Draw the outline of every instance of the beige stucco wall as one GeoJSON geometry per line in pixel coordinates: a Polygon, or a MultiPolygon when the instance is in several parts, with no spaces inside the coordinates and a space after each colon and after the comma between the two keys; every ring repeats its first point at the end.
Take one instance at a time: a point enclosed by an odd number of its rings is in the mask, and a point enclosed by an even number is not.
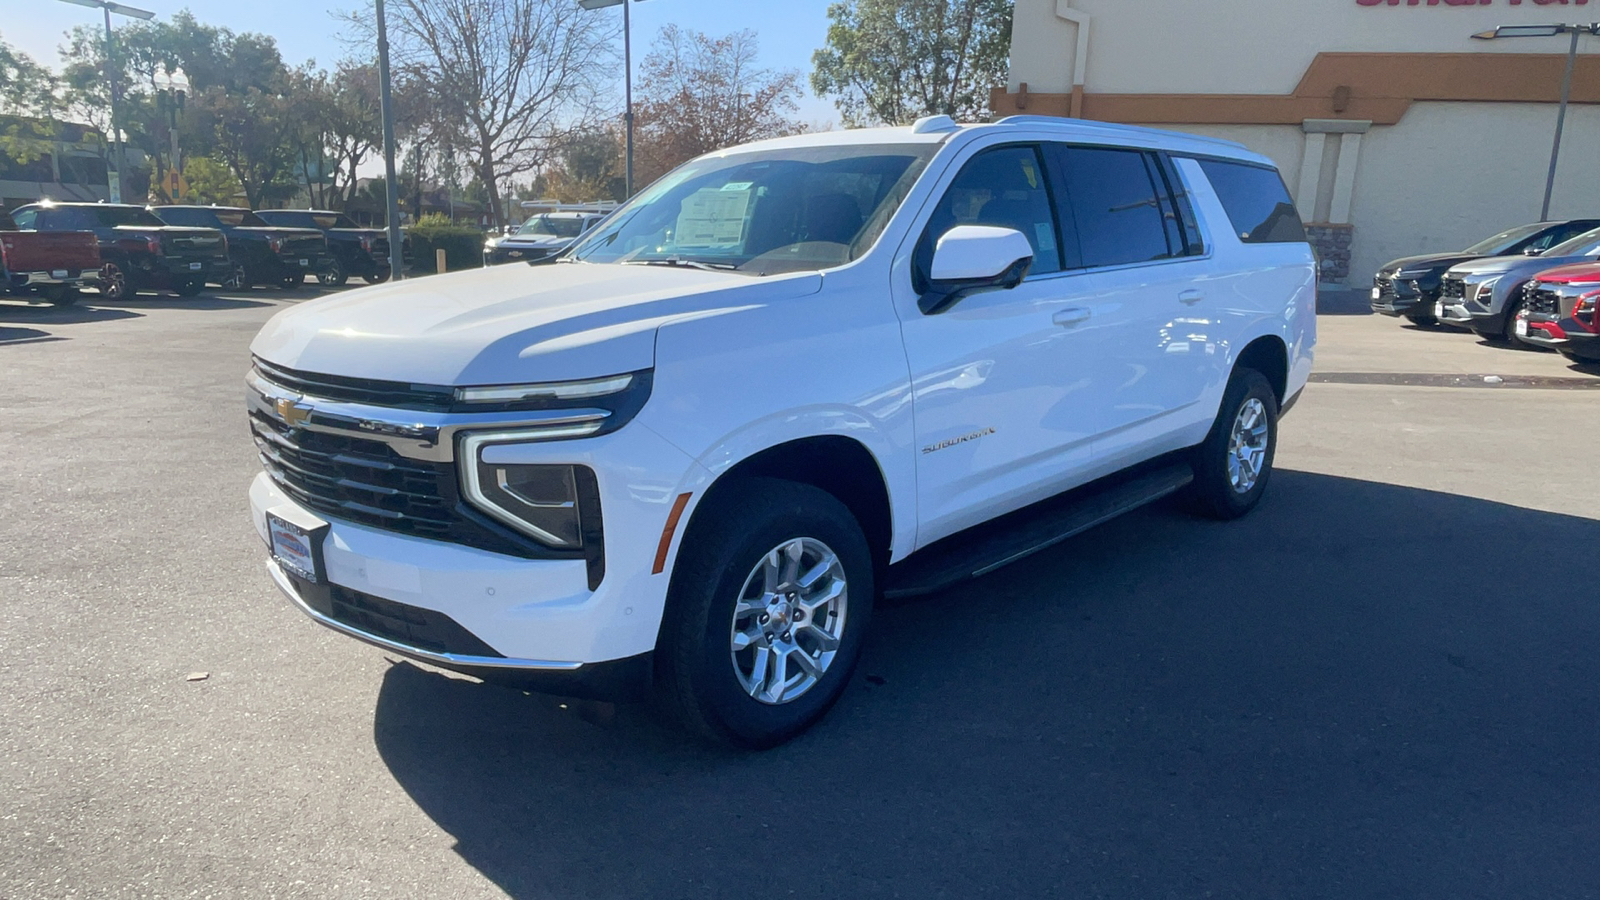
{"type": "MultiPolygon", "coordinates": [[[[1473,41],[1469,35],[1503,24],[1592,21],[1600,17],[1600,2],[1577,6],[1494,0],[1487,5],[1362,6],[1353,0],[1016,0],[1009,90],[1026,81],[1035,92],[1069,92],[1078,27],[1058,13],[1077,11],[1091,16],[1086,88],[1101,93],[1290,93],[1318,51],[1407,52],[1559,53],[1566,49],[1564,38],[1473,41]]],[[[1600,51],[1600,39],[1585,38],[1584,48],[1600,51]]]]}

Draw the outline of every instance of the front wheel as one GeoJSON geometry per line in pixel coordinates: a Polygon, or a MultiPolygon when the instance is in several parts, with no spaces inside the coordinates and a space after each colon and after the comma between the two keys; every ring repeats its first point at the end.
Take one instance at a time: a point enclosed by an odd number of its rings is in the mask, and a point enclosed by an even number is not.
{"type": "Polygon", "coordinates": [[[1190,488],[1190,495],[1201,512],[1217,519],[1233,519],[1244,515],[1255,507],[1264,492],[1270,477],[1276,450],[1278,405],[1275,393],[1264,376],[1252,369],[1237,369],[1230,378],[1218,416],[1205,440],[1193,452],[1194,481],[1190,488]]]}
{"type": "Polygon", "coordinates": [[[173,287],[174,292],[180,297],[189,298],[199,295],[205,289],[205,283],[203,279],[190,278],[177,282],[173,287]]]}
{"type": "Polygon", "coordinates": [[[374,285],[384,283],[391,277],[391,270],[386,266],[361,277],[367,284],[374,285]]]}
{"type": "Polygon", "coordinates": [[[767,749],[795,737],[822,717],[844,691],[859,656],[876,590],[871,552],[858,522],[838,499],[816,487],[774,479],[752,478],[723,486],[686,532],[672,580],[657,658],[657,681],[662,701],[688,728],[713,741],[751,749],[767,749]]]}
{"type": "Polygon", "coordinates": [[[51,305],[60,306],[68,306],[76,303],[80,296],[77,288],[67,285],[49,285],[41,290],[42,298],[51,305]]]}
{"type": "Polygon", "coordinates": [[[282,276],[280,280],[279,286],[282,290],[289,291],[293,291],[299,289],[304,283],[304,274],[300,272],[292,272],[282,276]]]}
{"type": "Polygon", "coordinates": [[[221,287],[226,290],[235,291],[241,291],[248,290],[252,284],[245,266],[238,264],[233,264],[221,283],[221,287]]]}

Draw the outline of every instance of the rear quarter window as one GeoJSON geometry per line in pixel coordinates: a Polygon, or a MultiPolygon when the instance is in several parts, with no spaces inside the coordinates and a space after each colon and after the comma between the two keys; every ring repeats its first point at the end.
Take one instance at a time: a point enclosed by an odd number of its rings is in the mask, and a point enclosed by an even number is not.
{"type": "Polygon", "coordinates": [[[1217,195],[1237,236],[1244,243],[1270,243],[1305,242],[1307,238],[1301,219],[1278,172],[1271,168],[1222,160],[1204,159],[1197,161],[1217,195]]]}

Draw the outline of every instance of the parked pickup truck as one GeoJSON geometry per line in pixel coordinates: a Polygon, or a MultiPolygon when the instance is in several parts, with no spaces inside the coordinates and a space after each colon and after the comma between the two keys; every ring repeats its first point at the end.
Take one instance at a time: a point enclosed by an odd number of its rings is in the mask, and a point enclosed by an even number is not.
{"type": "Polygon", "coordinates": [[[216,228],[227,237],[231,269],[218,285],[231,290],[244,290],[255,284],[267,284],[290,290],[300,287],[307,276],[324,273],[333,265],[327,240],[319,229],[270,226],[248,209],[207,206],[152,206],[150,211],[167,224],[177,226],[216,228]]]}
{"type": "Polygon", "coordinates": [[[101,262],[96,285],[107,300],[121,300],[141,290],[171,290],[184,297],[199,295],[207,282],[218,282],[229,273],[228,243],[219,230],[206,228],[185,228],[168,226],[141,205],[39,202],[18,208],[12,215],[21,229],[45,232],[92,231],[98,238],[101,262]]]}
{"type": "MultiPolygon", "coordinates": [[[[323,286],[343,286],[351,276],[359,277],[369,284],[382,283],[390,278],[389,242],[387,232],[381,229],[363,228],[342,213],[324,210],[258,210],[257,215],[265,222],[273,226],[317,229],[326,236],[332,259],[330,266],[318,275],[323,286]]],[[[409,253],[409,238],[403,242],[402,253],[409,253]]]]}
{"type": "MultiPolygon", "coordinates": [[[[248,491],[270,578],[317,623],[407,657],[481,678],[567,696],[658,698],[685,726],[711,740],[760,749],[789,739],[819,719],[849,685],[877,599],[938,591],[1042,550],[1123,512],[1179,491],[1204,515],[1231,520],[1251,511],[1269,488],[1280,417],[1308,382],[1316,339],[1316,262],[1298,214],[1272,161],[1230,141],[1125,126],[1025,115],[967,127],[937,115],[908,127],[819,132],[720,150],[674,169],[547,266],[497,266],[354,291],[281,310],[254,339],[245,399],[263,470],[248,491]]],[[[1237,566],[1260,565],[1259,550],[1238,538],[1237,566]]],[[[1017,601],[1059,616],[1059,595],[1017,601]]]]}
{"type": "Polygon", "coordinates": [[[67,304],[76,300],[79,289],[97,278],[100,262],[97,238],[92,232],[42,233],[20,230],[11,216],[0,209],[0,280],[0,291],[16,294],[37,294],[53,304],[67,304]]]}

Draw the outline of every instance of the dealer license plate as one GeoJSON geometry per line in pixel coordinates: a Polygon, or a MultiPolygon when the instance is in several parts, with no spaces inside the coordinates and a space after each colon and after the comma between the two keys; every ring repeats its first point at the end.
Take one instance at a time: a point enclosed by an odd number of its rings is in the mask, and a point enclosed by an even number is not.
{"type": "Polygon", "coordinates": [[[1444,313],[1444,305],[1442,301],[1436,301],[1434,308],[1434,313],[1435,317],[1443,317],[1444,313]]]}
{"type": "Polygon", "coordinates": [[[1375,286],[1371,290],[1371,299],[1376,300],[1380,299],[1381,295],[1381,289],[1375,286]]]}
{"type": "Polygon", "coordinates": [[[302,258],[298,260],[298,264],[302,267],[309,267],[309,259],[302,258]]]}
{"type": "Polygon", "coordinates": [[[198,262],[192,262],[188,264],[191,271],[199,271],[202,267],[202,263],[198,262]]]}
{"type": "Polygon", "coordinates": [[[69,270],[52,270],[50,275],[54,278],[59,279],[66,279],[69,275],[69,270]]]}
{"type": "Polygon", "coordinates": [[[323,571],[320,542],[326,527],[311,529],[300,526],[268,511],[266,515],[271,556],[287,571],[313,583],[322,583],[323,571]]]}
{"type": "Polygon", "coordinates": [[[1519,318],[1515,322],[1514,329],[1517,336],[1522,337],[1526,337],[1529,332],[1527,320],[1519,318]]]}

